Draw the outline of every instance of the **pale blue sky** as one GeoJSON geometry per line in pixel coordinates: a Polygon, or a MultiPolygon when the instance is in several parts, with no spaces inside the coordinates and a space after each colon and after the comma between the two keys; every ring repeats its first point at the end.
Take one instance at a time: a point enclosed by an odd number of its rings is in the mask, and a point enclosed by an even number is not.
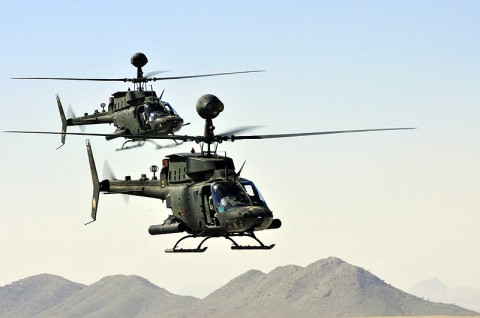
{"type": "MultiPolygon", "coordinates": [[[[193,107],[199,95],[214,93],[225,103],[226,109],[215,122],[219,132],[240,125],[266,125],[258,132],[269,133],[412,126],[420,129],[413,131],[331,136],[221,144],[221,149],[234,158],[238,167],[244,160],[248,161],[242,173],[258,185],[275,214],[285,224],[280,230],[258,233],[261,240],[278,245],[270,252],[234,252],[224,240],[209,243],[210,249],[202,255],[169,255],[162,252],[173,245],[180,235],[152,237],[147,232],[148,225],[161,223],[169,213],[160,201],[132,197],[127,206],[119,196],[101,196],[98,221],[86,227],[92,190],[84,139],[68,136],[66,146],[58,151],[59,137],[0,134],[2,146],[0,253],[0,286],[33,274],[47,272],[87,284],[109,274],[139,274],[174,292],[190,283],[221,285],[252,267],[265,271],[287,264],[304,265],[332,255],[369,270],[394,286],[406,289],[418,281],[436,276],[451,286],[480,286],[480,256],[478,252],[480,215],[480,127],[480,1],[180,1],[75,1],[12,1],[4,3],[0,15],[2,111],[1,130],[60,130],[54,94],[59,94],[66,108],[70,104],[78,114],[93,111],[115,91],[127,89],[128,84],[9,80],[16,76],[133,77],[136,71],[130,64],[130,55],[141,50],[150,58],[144,71],[167,70],[173,75],[265,69],[265,73],[154,83],[154,90],[165,90],[165,97],[190,124],[183,133],[201,134],[204,128],[193,107]]],[[[100,173],[107,158],[118,176],[131,175],[136,179],[173,150],[156,151],[149,147],[127,153],[115,151],[121,141],[91,140],[100,173]]],[[[111,132],[113,127],[88,127],[89,132],[111,132]]],[[[183,145],[177,151],[188,151],[192,145],[183,145]]]]}

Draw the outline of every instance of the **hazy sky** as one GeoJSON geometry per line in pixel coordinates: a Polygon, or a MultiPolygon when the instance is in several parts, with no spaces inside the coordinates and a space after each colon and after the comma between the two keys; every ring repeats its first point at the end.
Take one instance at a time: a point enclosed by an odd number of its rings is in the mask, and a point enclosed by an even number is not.
{"type": "MultiPolygon", "coordinates": [[[[480,1],[156,1],[4,1],[0,15],[1,130],[60,130],[60,121],[54,95],[59,94],[66,108],[70,104],[78,114],[93,111],[114,92],[127,89],[129,84],[49,81],[13,81],[10,77],[33,76],[70,77],[135,77],[135,69],[130,63],[131,54],[143,51],[150,59],[143,71],[168,70],[168,76],[262,69],[265,73],[154,83],[153,88],[160,92],[191,125],[184,128],[184,134],[203,134],[203,123],[195,112],[196,98],[208,92],[216,95],[225,103],[225,110],[216,120],[217,133],[241,125],[265,125],[256,133],[273,133],[393,127],[418,127],[418,130],[224,143],[220,149],[235,159],[238,168],[246,160],[242,175],[256,182],[274,214],[284,222],[281,229],[257,233],[265,243],[277,243],[272,251],[231,251],[228,240],[209,240],[207,252],[199,255],[164,254],[182,235],[149,236],[148,226],[162,223],[169,213],[160,199],[132,198],[127,203],[118,195],[100,196],[98,221],[85,227],[83,223],[89,220],[92,187],[84,138],[68,136],[66,146],[56,151],[61,139],[56,136],[15,135],[0,133],[2,149],[1,164],[0,286],[31,275],[49,272],[87,285],[111,274],[138,274],[175,293],[189,283],[219,286],[252,267],[266,272],[286,264],[304,265],[334,255],[372,272],[396,287],[407,289],[420,280],[437,277],[450,286],[480,286],[480,145],[480,1]]],[[[157,151],[152,147],[126,152],[115,152],[122,142],[93,138],[92,144],[100,176],[107,158],[118,178],[128,174],[136,178],[173,151],[187,152],[193,144],[157,151]]],[[[113,132],[114,126],[87,127],[88,132],[113,132]]]]}

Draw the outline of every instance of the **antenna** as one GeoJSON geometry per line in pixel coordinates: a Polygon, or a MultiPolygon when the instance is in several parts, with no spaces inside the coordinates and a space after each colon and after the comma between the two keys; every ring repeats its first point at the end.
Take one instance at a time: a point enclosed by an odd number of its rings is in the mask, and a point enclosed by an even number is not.
{"type": "Polygon", "coordinates": [[[225,150],[224,158],[224,162],[225,176],[226,180],[228,176],[227,164],[227,160],[226,158],[227,158],[226,152],[225,150]]]}
{"type": "Polygon", "coordinates": [[[246,160],[245,160],[242,165],[239,171],[237,171],[239,172],[235,174],[236,178],[240,178],[239,177],[243,169],[246,162],[246,160]]]}
{"type": "Polygon", "coordinates": [[[158,170],[160,168],[156,165],[152,165],[150,168],[150,171],[153,172],[153,180],[157,180],[157,178],[155,174],[158,170]]]}

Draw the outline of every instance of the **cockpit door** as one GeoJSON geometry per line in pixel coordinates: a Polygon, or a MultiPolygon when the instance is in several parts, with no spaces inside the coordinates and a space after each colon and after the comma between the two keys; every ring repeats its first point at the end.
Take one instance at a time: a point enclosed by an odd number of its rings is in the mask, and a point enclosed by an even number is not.
{"type": "Polygon", "coordinates": [[[137,107],[136,114],[137,112],[136,116],[137,120],[138,120],[142,130],[149,130],[150,128],[147,118],[145,110],[145,108],[142,104],[142,106],[137,107]]]}
{"type": "Polygon", "coordinates": [[[205,222],[207,225],[214,226],[219,225],[211,194],[211,190],[209,186],[205,186],[202,190],[202,211],[204,216],[205,222]]]}

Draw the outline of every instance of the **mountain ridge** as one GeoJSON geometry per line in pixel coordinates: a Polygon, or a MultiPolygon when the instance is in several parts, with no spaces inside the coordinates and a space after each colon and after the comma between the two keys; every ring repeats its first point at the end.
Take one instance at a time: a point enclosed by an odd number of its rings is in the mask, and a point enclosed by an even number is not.
{"type": "Polygon", "coordinates": [[[466,308],[479,312],[480,312],[480,287],[475,288],[469,287],[459,287],[453,288],[446,285],[443,282],[436,278],[429,279],[419,282],[409,289],[409,293],[433,301],[439,302],[454,303],[466,308]]]}
{"type": "Polygon", "coordinates": [[[288,317],[292,316],[311,317],[385,316],[426,315],[440,314],[445,315],[478,315],[474,312],[466,310],[454,305],[439,304],[426,301],[406,293],[387,284],[380,279],[362,268],[351,265],[336,257],[331,257],[326,259],[317,261],[305,267],[290,265],[277,267],[267,274],[255,270],[251,270],[239,276],[189,308],[171,313],[168,317],[175,317],[182,314],[188,317],[222,317],[226,316],[235,317],[288,317]]]}
{"type": "Polygon", "coordinates": [[[70,281],[62,277],[49,274],[41,274],[22,279],[0,288],[0,317],[26,317],[41,313],[56,304],[62,302],[72,295],[85,287],[85,285],[70,281]]]}
{"type": "Polygon", "coordinates": [[[0,304],[0,317],[103,317],[107,316],[120,317],[245,317],[288,317],[292,316],[313,317],[387,316],[424,315],[467,315],[472,316],[480,314],[457,306],[430,302],[404,292],[386,283],[378,277],[360,267],[354,266],[336,257],[331,257],[314,262],[305,267],[294,265],[280,266],[267,273],[252,269],[236,277],[203,299],[187,296],[175,295],[139,276],[114,275],[105,277],[89,286],[78,284],[57,276],[45,274],[29,277],[0,288],[0,304]],[[60,297],[58,293],[63,290],[69,291],[60,297]]]}

